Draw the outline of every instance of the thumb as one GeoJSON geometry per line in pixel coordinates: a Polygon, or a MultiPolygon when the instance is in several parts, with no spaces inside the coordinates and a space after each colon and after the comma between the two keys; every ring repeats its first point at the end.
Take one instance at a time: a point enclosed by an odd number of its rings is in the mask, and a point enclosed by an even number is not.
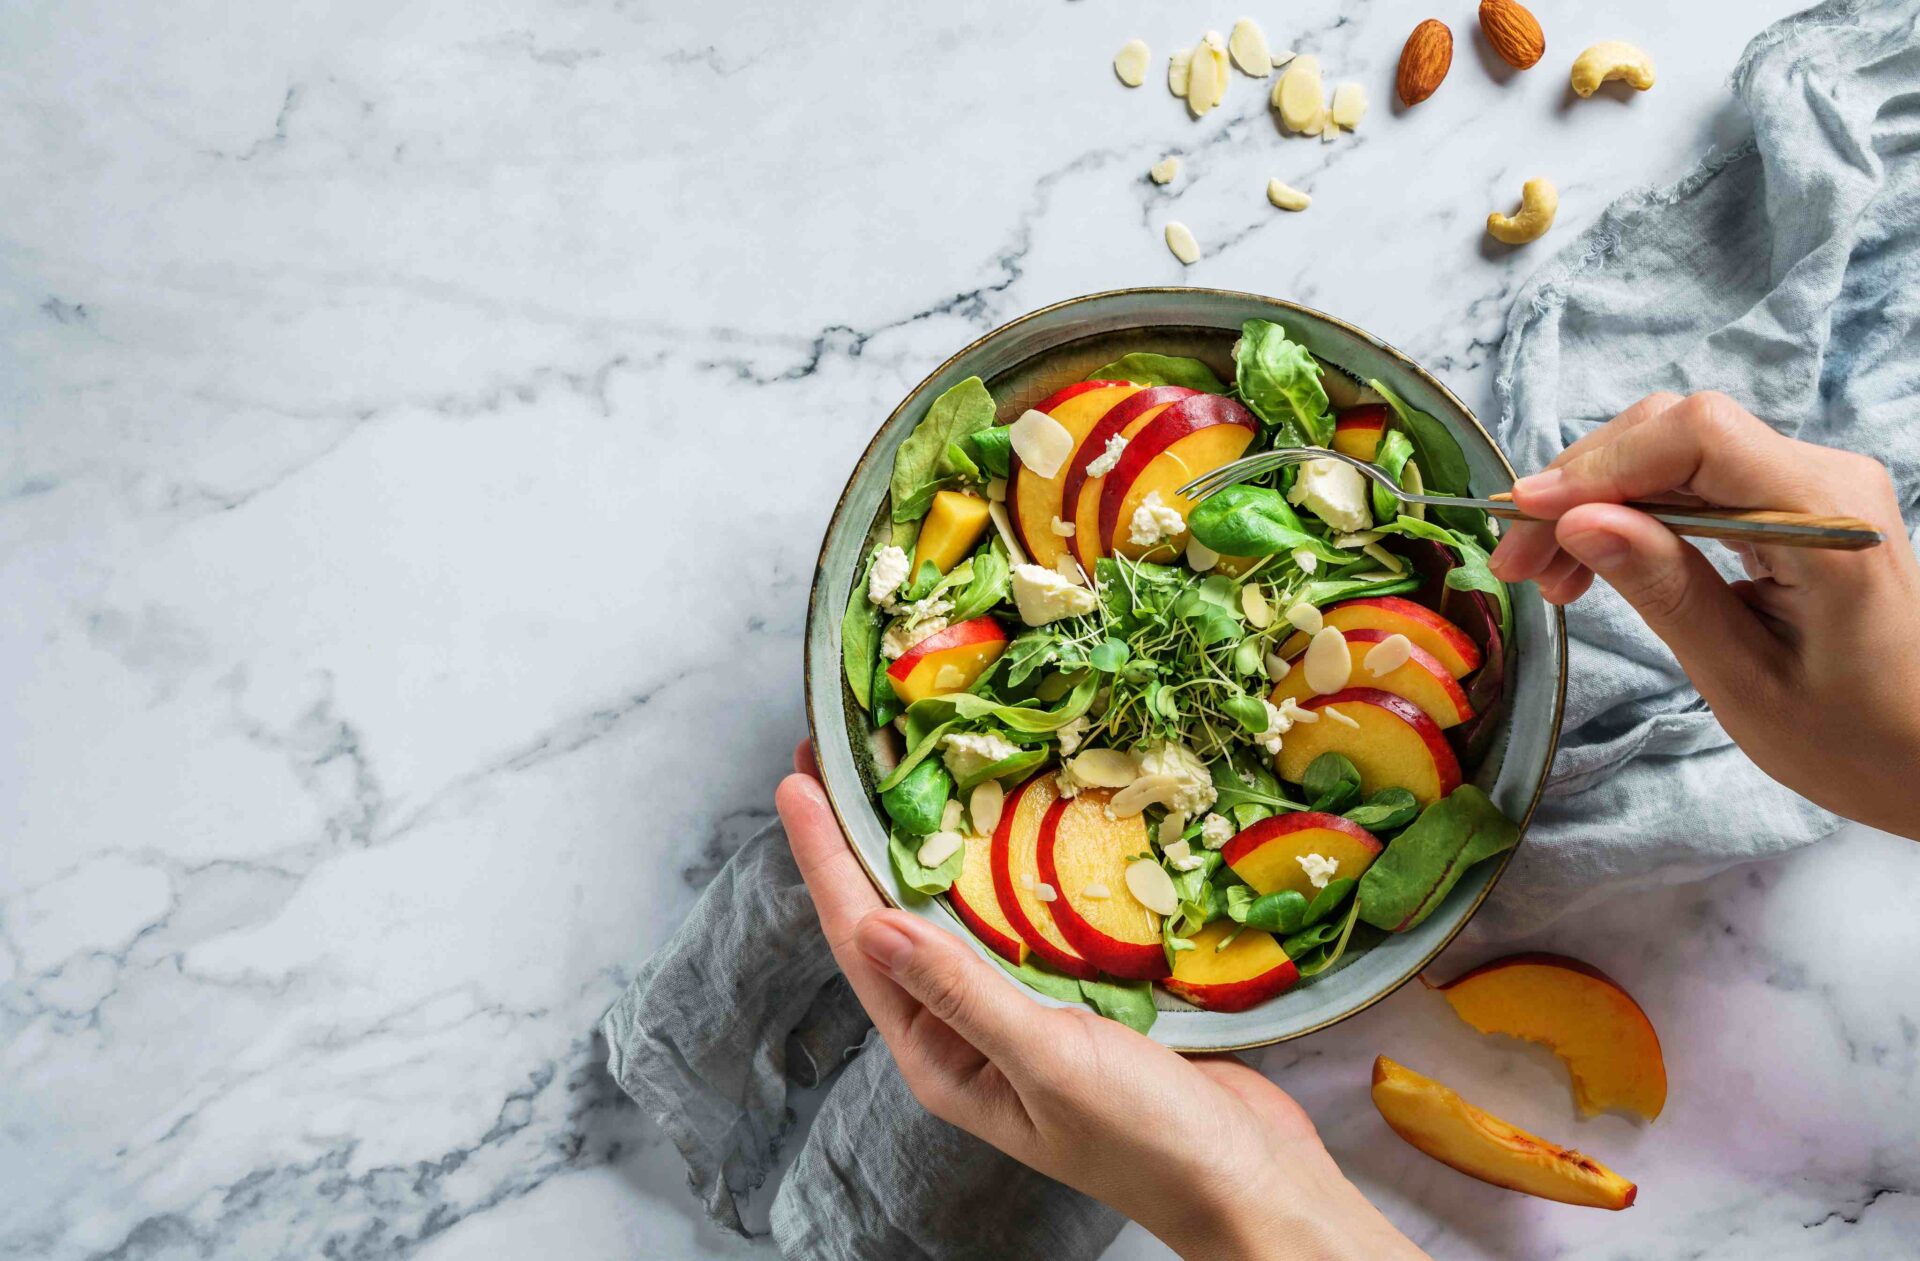
{"type": "Polygon", "coordinates": [[[1036,1009],[1024,1002],[994,968],[957,939],[914,916],[888,909],[873,912],[860,921],[854,938],[859,949],[926,1010],[1001,1068],[1011,1078],[1029,1061],[1031,1042],[1040,1035],[1036,1009]]]}
{"type": "Polygon", "coordinates": [[[1666,644],[1711,704],[1715,693],[1749,678],[1755,669],[1771,670],[1780,644],[1701,552],[1644,513],[1616,504],[1594,503],[1571,508],[1557,522],[1556,538],[1563,549],[1612,585],[1666,644]]]}

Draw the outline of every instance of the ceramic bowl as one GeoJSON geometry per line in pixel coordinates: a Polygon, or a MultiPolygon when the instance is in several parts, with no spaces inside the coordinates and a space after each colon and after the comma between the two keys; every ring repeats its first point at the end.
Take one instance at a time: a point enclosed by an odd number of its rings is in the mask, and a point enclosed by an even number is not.
{"type": "MultiPolygon", "coordinates": [[[[885,899],[948,930],[987,956],[942,899],[922,900],[903,891],[889,863],[887,827],[869,788],[875,773],[875,737],[843,682],[839,626],[862,559],[881,523],[894,451],[940,393],[967,376],[981,376],[999,403],[1003,422],[1053,391],[1130,350],[1186,355],[1208,361],[1225,380],[1233,379],[1229,351],[1245,319],[1278,321],[1296,341],[1355,380],[1378,378],[1449,427],[1464,451],[1477,493],[1508,487],[1515,474],[1490,436],[1455,395],[1410,359],[1365,331],[1291,302],[1245,293],[1175,288],[1122,290],[1077,298],[1033,312],[992,331],[942,364],[894,409],[859,459],[833,512],[811,590],[805,645],[807,699],[812,740],[826,791],[854,852],[885,899]]],[[[1163,1009],[1150,1035],[1178,1051],[1223,1051],[1275,1043],[1320,1030],[1375,1003],[1416,975],[1465,925],[1498,880],[1511,854],[1471,869],[1440,908],[1414,930],[1389,937],[1315,979],[1243,1013],[1212,1013],[1193,1009],[1157,990],[1163,1009]]],[[[1531,817],[1551,762],[1559,728],[1565,681],[1564,624],[1529,583],[1512,589],[1514,632],[1505,721],[1473,778],[1523,829],[1531,817]]]]}

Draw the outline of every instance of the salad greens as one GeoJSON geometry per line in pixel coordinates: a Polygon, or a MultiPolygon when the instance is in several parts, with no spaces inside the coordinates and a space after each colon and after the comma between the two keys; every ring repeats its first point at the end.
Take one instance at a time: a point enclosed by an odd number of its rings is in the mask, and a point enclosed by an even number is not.
{"type": "MultiPolygon", "coordinates": [[[[1139,520],[1090,543],[1074,538],[1087,501],[1024,521],[1025,502],[996,504],[1022,458],[986,384],[973,376],[943,392],[894,455],[890,519],[864,559],[840,626],[847,691],[891,744],[874,776],[898,884],[916,898],[947,892],[965,871],[966,845],[932,868],[918,861],[929,836],[989,827],[1027,783],[1044,776],[1063,798],[1094,791],[1112,819],[1140,818],[1112,880],[1049,890],[1039,899],[1064,926],[1078,898],[1134,898],[1131,864],[1157,865],[1171,889],[1170,913],[1147,916],[1181,995],[1208,1004],[1185,977],[1206,974],[1196,950],[1225,957],[1251,934],[1269,934],[1306,979],[1336,967],[1347,953],[1425,921],[1470,866],[1516,844],[1519,830],[1471,783],[1425,805],[1408,785],[1384,781],[1365,744],[1330,736],[1335,719],[1298,708],[1297,653],[1326,610],[1354,599],[1449,589],[1484,594],[1497,610],[1501,642],[1511,642],[1511,599],[1487,566],[1492,533],[1482,513],[1403,512],[1395,498],[1364,482],[1345,492],[1290,468],[1181,507],[1183,529],[1170,546],[1133,540],[1139,520]],[[1384,844],[1371,865],[1303,850],[1298,873],[1227,865],[1231,838],[1268,819],[1305,810],[1339,816],[1384,844]],[[1311,761],[1289,764],[1284,749],[1320,720],[1311,761]]],[[[1200,360],[1133,352],[1095,370],[1089,381],[1181,386],[1242,417],[1255,447],[1332,444],[1341,421],[1320,362],[1278,324],[1254,320],[1242,327],[1231,386],[1200,360]]],[[[1396,483],[1464,494],[1470,467],[1447,427],[1375,380],[1375,415],[1386,415],[1370,458],[1396,483]]],[[[1132,975],[1080,980],[1029,936],[1025,962],[994,956],[1030,988],[1145,1030],[1155,1021],[1155,989],[1133,954],[1132,975]]],[[[1053,406],[1112,407],[1126,388],[1096,385],[1063,392],[1053,406]]],[[[1076,454],[1090,488],[1117,465],[1076,454]]],[[[1099,412],[1080,412],[1080,434],[1090,433],[1099,412]]],[[[982,876],[967,872],[969,907],[982,876]]]]}

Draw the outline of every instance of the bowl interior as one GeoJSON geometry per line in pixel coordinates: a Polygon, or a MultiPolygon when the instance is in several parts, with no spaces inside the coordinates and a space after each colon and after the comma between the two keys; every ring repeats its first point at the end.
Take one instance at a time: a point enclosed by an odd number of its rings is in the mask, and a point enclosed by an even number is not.
{"type": "MultiPolygon", "coordinates": [[[[1198,357],[1231,381],[1231,348],[1245,319],[1272,319],[1339,374],[1329,373],[1328,389],[1336,404],[1362,380],[1381,378],[1415,407],[1441,419],[1460,441],[1478,493],[1509,486],[1513,471],[1471,413],[1444,387],[1404,356],[1362,331],[1304,307],[1255,295],[1206,290],[1122,290],[1078,299],[1033,313],[990,333],[943,364],[901,403],[863,454],[833,514],[812,589],[806,638],[807,698],[815,752],[833,808],[868,874],[889,901],[950,930],[991,959],[942,901],[921,899],[899,886],[887,857],[887,830],[868,792],[877,759],[866,721],[841,679],[839,624],[862,558],[880,522],[894,450],[938,394],[969,375],[982,377],[1008,420],[1047,394],[1132,350],[1198,357]]],[[[1408,980],[1460,930],[1497,880],[1511,854],[1470,870],[1437,911],[1411,932],[1391,935],[1309,983],[1244,1013],[1203,1013],[1165,995],[1151,1036],[1179,1050],[1236,1050],[1302,1036],[1361,1010],[1408,980]]],[[[1514,648],[1508,679],[1508,718],[1472,779],[1525,829],[1552,759],[1564,689],[1564,629],[1559,613],[1529,585],[1513,588],[1514,648]]]]}

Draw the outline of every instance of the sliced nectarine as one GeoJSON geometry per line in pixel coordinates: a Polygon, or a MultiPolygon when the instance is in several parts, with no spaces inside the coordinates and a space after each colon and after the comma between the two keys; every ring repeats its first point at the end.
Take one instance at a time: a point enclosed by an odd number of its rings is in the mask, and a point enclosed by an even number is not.
{"type": "Polygon", "coordinates": [[[1042,824],[1060,795],[1053,775],[1042,775],[1026,781],[1004,805],[991,848],[993,884],[997,902],[1008,923],[1038,958],[1065,974],[1083,979],[1095,978],[1099,971],[1069,943],[1056,924],[1042,891],[1037,856],[1042,824]]]}
{"type": "Polygon", "coordinates": [[[1305,811],[1265,818],[1238,833],[1222,848],[1222,858],[1234,873],[1261,895],[1292,889],[1310,902],[1319,891],[1299,859],[1314,853],[1337,863],[1328,879],[1359,879],[1384,847],[1368,830],[1338,815],[1305,811]]]}
{"type": "Polygon", "coordinates": [[[1028,948],[1000,907],[994,886],[991,838],[969,834],[964,840],[965,853],[960,874],[948,891],[953,908],[964,924],[992,951],[1016,966],[1026,963],[1028,948]]]}
{"type": "Polygon", "coordinates": [[[1458,760],[1438,725],[1409,700],[1375,688],[1351,687],[1301,702],[1300,707],[1318,714],[1318,722],[1295,725],[1286,735],[1275,765],[1281,778],[1299,784],[1314,758],[1325,752],[1337,752],[1348,758],[1359,772],[1363,794],[1391,787],[1406,788],[1423,808],[1448,795],[1462,782],[1458,760]],[[1349,721],[1327,712],[1334,708],[1349,721]]]}
{"type": "Polygon", "coordinates": [[[1166,989],[1196,1006],[1216,1012],[1238,1012],[1285,991],[1299,979],[1299,970],[1272,934],[1256,929],[1242,929],[1224,949],[1217,948],[1225,937],[1239,927],[1226,919],[1207,925],[1190,938],[1193,948],[1176,952],[1171,977],[1164,982],[1166,989]]]}
{"type": "Polygon", "coordinates": [[[1091,575],[1096,561],[1105,553],[1100,541],[1099,506],[1105,475],[1093,475],[1088,468],[1101,458],[1116,436],[1128,442],[1172,404],[1199,393],[1186,387],[1161,386],[1145,389],[1116,403],[1088,434],[1072,457],[1062,491],[1063,503],[1076,527],[1071,545],[1082,567],[1091,575]]]}
{"type": "Polygon", "coordinates": [[[1177,489],[1197,477],[1241,456],[1257,434],[1257,421],[1241,403],[1221,395],[1203,394],[1174,403],[1131,440],[1100,491],[1100,540],[1107,553],[1135,559],[1169,559],[1179,554],[1187,539],[1183,521],[1194,505],[1177,489]],[[1138,508],[1155,492],[1162,504],[1182,517],[1182,528],[1162,542],[1144,546],[1131,542],[1131,523],[1138,508]]]}
{"type": "Polygon", "coordinates": [[[931,560],[943,576],[971,552],[989,526],[989,505],[986,500],[957,491],[943,490],[936,493],[918,536],[909,576],[917,574],[922,563],[931,560]]]}
{"type": "Polygon", "coordinates": [[[1496,960],[1475,968],[1439,989],[1456,1013],[1481,1032],[1507,1034],[1546,1045],[1567,1064],[1577,1101],[1583,1115],[1617,1107],[1654,1120],[1664,1108],[1667,1084],[1661,1045],[1642,1007],[1605,974],[1577,960],[1549,953],[1523,953],[1496,960]]]}
{"type": "Polygon", "coordinates": [[[1039,879],[1055,890],[1057,897],[1047,905],[1064,938],[1092,964],[1107,973],[1129,979],[1159,979],[1169,974],[1159,916],[1136,900],[1125,881],[1129,860],[1149,850],[1147,826],[1140,814],[1117,819],[1106,813],[1114,790],[1092,789],[1054,803],[1043,821],[1037,854],[1039,879]]]}
{"type": "MultiPolygon", "coordinates": [[[[1415,644],[1405,663],[1376,676],[1367,665],[1367,658],[1376,646],[1390,638],[1389,632],[1370,629],[1355,629],[1344,633],[1351,660],[1350,680],[1396,694],[1413,702],[1444,731],[1474,716],[1466,692],[1439,660],[1415,644]]],[[[1303,703],[1315,694],[1305,677],[1304,653],[1274,688],[1270,699],[1277,705],[1287,696],[1303,703]]]]}
{"type": "Polygon", "coordinates": [[[1331,444],[1333,450],[1367,461],[1373,461],[1384,434],[1388,411],[1384,404],[1360,404],[1339,411],[1331,444]]]}
{"type": "Polygon", "coordinates": [[[1564,1203],[1617,1210],[1633,1205],[1638,1188],[1590,1158],[1530,1134],[1466,1102],[1456,1092],[1383,1056],[1375,1060],[1371,1097],[1388,1125],[1412,1146],[1455,1169],[1490,1184],[1564,1203]]]}
{"type": "Polygon", "coordinates": [[[1008,638],[993,617],[983,616],[944,628],[911,647],[888,667],[887,673],[896,694],[908,705],[933,696],[965,691],[1005,650],[1008,638]]]}
{"type": "MultiPolygon", "coordinates": [[[[1481,666],[1482,654],[1471,638],[1447,618],[1410,600],[1392,596],[1354,598],[1331,606],[1322,612],[1324,625],[1337,627],[1344,632],[1364,629],[1403,634],[1415,645],[1439,660],[1454,678],[1461,678],[1481,666]]],[[[1305,635],[1297,634],[1283,644],[1280,653],[1289,660],[1304,650],[1308,641],[1305,635]]]]}
{"type": "MultiPolygon", "coordinates": [[[[1035,564],[1052,569],[1068,547],[1068,538],[1055,530],[1054,521],[1062,520],[1064,484],[1072,464],[1071,457],[1049,476],[1040,477],[1016,458],[1012,465],[1007,492],[1007,506],[1023,547],[1035,564]]],[[[1120,401],[1143,390],[1143,386],[1120,382],[1081,382],[1048,398],[1037,410],[1045,411],[1069,433],[1077,451],[1102,416],[1120,401]]]]}

